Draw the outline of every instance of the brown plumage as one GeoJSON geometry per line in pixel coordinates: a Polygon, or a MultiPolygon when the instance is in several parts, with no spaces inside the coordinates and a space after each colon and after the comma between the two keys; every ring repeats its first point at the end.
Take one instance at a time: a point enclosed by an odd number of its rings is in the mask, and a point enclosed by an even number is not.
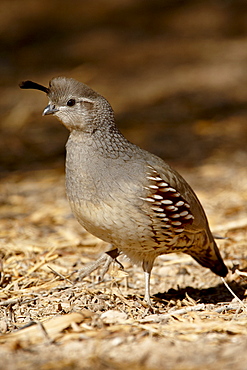
{"type": "Polygon", "coordinates": [[[70,134],[66,147],[67,151],[66,162],[66,186],[68,198],[74,214],[82,226],[91,233],[112,245],[112,250],[116,251],[115,256],[121,251],[134,262],[142,265],[145,275],[145,300],[150,303],[150,275],[155,258],[162,254],[174,252],[183,252],[190,255],[203,266],[209,268],[218,275],[224,277],[228,272],[211,233],[204,211],[198,199],[192,189],[180,175],[161,159],[129,142],[119,131],[116,126],[113,111],[109,103],[100,95],[85,85],[73,79],[59,77],[51,80],[48,88],[30,81],[23,82],[20,87],[37,89],[47,93],[50,102],[42,114],[55,114],[69,130],[70,134]]]}

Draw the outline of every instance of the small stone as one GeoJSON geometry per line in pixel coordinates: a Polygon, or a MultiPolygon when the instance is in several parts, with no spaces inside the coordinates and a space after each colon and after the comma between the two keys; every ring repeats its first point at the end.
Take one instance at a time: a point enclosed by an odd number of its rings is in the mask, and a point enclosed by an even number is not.
{"type": "Polygon", "coordinates": [[[123,312],[116,310],[109,310],[105,312],[100,316],[104,323],[111,324],[119,323],[123,323],[126,322],[127,318],[127,314],[123,312]]]}

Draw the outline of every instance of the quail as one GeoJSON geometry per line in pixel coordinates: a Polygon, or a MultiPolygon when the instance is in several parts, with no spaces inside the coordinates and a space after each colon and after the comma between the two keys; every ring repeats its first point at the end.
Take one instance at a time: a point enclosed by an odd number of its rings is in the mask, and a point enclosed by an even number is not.
{"type": "Polygon", "coordinates": [[[228,270],[224,263],[209,227],[205,213],[195,193],[181,175],[173,169],[159,157],[144,150],[130,142],[124,137],[116,126],[113,109],[106,99],[86,85],[71,78],[59,77],[51,79],[48,88],[31,81],[24,81],[19,86],[24,89],[37,89],[46,93],[50,104],[43,110],[43,115],[52,114],[58,118],[70,132],[66,147],[66,190],[68,199],[73,212],[80,224],[90,233],[111,244],[112,254],[115,258],[121,252],[128,257],[135,263],[142,265],[145,278],[145,291],[144,300],[150,304],[150,276],[154,261],[159,255],[175,252],[182,252],[190,255],[200,264],[221,277],[226,277],[228,270]]]}

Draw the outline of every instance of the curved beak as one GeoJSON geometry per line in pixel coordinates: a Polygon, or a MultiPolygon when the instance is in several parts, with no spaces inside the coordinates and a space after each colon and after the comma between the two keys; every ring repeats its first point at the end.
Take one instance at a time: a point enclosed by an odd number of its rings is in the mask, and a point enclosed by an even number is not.
{"type": "Polygon", "coordinates": [[[53,114],[57,112],[58,110],[59,109],[55,108],[55,105],[48,105],[44,110],[42,114],[43,116],[46,115],[53,114]]]}

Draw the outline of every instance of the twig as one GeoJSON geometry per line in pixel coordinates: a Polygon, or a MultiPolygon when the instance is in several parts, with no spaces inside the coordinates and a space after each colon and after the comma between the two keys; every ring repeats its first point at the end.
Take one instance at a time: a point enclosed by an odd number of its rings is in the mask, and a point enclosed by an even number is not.
{"type": "Polygon", "coordinates": [[[237,268],[234,272],[238,274],[239,276],[243,276],[247,277],[247,273],[239,270],[237,268]]]}
{"type": "Polygon", "coordinates": [[[226,287],[233,296],[245,309],[247,308],[243,302],[241,300],[233,291],[227,283],[223,277],[221,277],[221,279],[226,287]]]}
{"type": "Polygon", "coordinates": [[[145,322],[149,321],[158,322],[164,320],[173,316],[177,316],[185,314],[189,312],[200,311],[205,310],[205,304],[202,303],[195,306],[191,306],[187,307],[177,310],[170,312],[166,314],[152,315],[148,316],[145,318],[141,320],[141,322],[145,322]]]}
{"type": "Polygon", "coordinates": [[[9,306],[9,305],[11,306],[17,304],[17,303],[20,304],[20,299],[11,299],[6,301],[0,302],[0,306],[9,306]]]}
{"type": "Polygon", "coordinates": [[[20,305],[28,303],[36,300],[40,298],[37,297],[36,298],[32,298],[25,300],[21,301],[19,298],[15,299],[11,299],[6,301],[0,302],[0,306],[12,306],[16,304],[20,305]]]}
{"type": "Polygon", "coordinates": [[[57,247],[53,247],[46,255],[44,259],[43,260],[38,262],[23,276],[22,276],[16,280],[7,285],[6,287],[2,289],[2,291],[6,291],[10,290],[13,286],[23,280],[29,276],[34,272],[40,268],[44,265],[58,258],[58,254],[52,255],[56,248],[57,247]]]}
{"type": "Polygon", "coordinates": [[[66,281],[72,285],[74,284],[67,278],[58,272],[53,269],[52,267],[48,266],[47,266],[54,274],[55,275],[61,278],[66,281]]]}
{"type": "Polygon", "coordinates": [[[45,339],[47,340],[48,344],[50,344],[54,343],[54,340],[50,338],[50,337],[42,322],[41,322],[37,320],[36,322],[36,320],[34,321],[41,331],[45,339]]]}
{"type": "Polygon", "coordinates": [[[237,304],[234,304],[224,305],[215,309],[213,309],[214,312],[221,313],[225,311],[236,310],[240,309],[239,308],[239,304],[235,303],[237,304]]]}

